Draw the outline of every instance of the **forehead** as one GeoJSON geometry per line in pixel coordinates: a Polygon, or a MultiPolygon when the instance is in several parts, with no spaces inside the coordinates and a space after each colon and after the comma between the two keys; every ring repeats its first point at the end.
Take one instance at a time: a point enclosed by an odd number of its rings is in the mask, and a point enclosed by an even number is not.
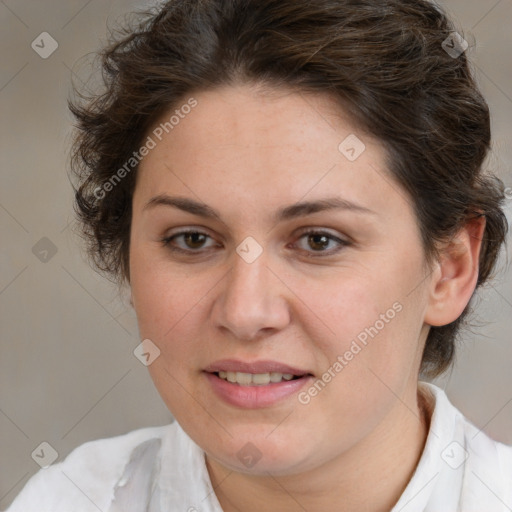
{"type": "MultiPolygon", "coordinates": [[[[165,125],[173,111],[164,113],[156,124],[156,130],[161,125],[164,129],[163,137],[169,142],[184,149],[191,148],[207,151],[223,147],[243,146],[250,147],[283,148],[288,145],[304,155],[311,147],[330,135],[329,141],[335,143],[330,149],[337,157],[338,151],[338,139],[344,130],[356,131],[355,124],[332,95],[300,92],[283,88],[275,89],[252,85],[240,85],[236,86],[225,86],[211,90],[203,91],[193,95],[196,105],[190,112],[178,120],[173,116],[178,123],[169,130],[165,130],[165,125]],[[165,137],[172,132],[173,137],[165,137]],[[190,137],[192,131],[195,137],[190,137]]],[[[190,98],[183,98],[174,111],[177,112],[189,102],[190,98]]],[[[365,139],[370,139],[370,135],[364,134],[365,139]]]]}
{"type": "MultiPolygon", "coordinates": [[[[378,141],[360,130],[332,97],[319,94],[304,94],[287,90],[262,91],[249,86],[236,86],[201,92],[193,95],[195,106],[180,113],[178,107],[162,115],[149,133],[157,144],[142,161],[139,169],[138,190],[146,197],[173,191],[188,197],[194,195],[203,199],[211,197],[220,209],[235,201],[239,209],[243,205],[245,209],[277,207],[303,199],[314,200],[337,192],[345,198],[364,205],[371,204],[384,210],[401,199],[395,196],[398,186],[386,172],[386,150],[378,141]],[[395,193],[384,197],[382,191],[386,188],[395,193]],[[173,115],[175,124],[168,123],[173,115]]],[[[182,104],[190,103],[186,97],[182,104]]]]}

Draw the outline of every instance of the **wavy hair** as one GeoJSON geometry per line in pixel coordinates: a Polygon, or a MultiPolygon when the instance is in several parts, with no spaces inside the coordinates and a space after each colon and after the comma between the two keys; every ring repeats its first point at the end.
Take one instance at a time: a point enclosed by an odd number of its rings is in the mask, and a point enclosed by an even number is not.
{"type": "MultiPolygon", "coordinates": [[[[103,84],[101,93],[69,101],[78,126],[72,154],[72,170],[79,183],[75,186],[75,206],[82,234],[95,266],[119,283],[129,282],[129,252],[132,197],[136,179],[136,167],[106,193],[98,194],[141,145],[146,134],[160,115],[180,105],[191,93],[231,84],[250,83],[332,95],[360,126],[381,141],[387,149],[389,174],[406,190],[414,207],[427,261],[432,262],[438,255],[438,242],[449,240],[472,216],[485,215],[486,225],[480,257],[477,288],[490,278],[509,227],[501,207],[505,196],[502,182],[482,169],[490,144],[490,111],[475,82],[465,53],[455,56],[446,52],[446,40],[454,47],[454,25],[437,5],[424,0],[170,0],[151,12],[140,13],[129,26],[115,34],[100,54],[103,84]]],[[[420,369],[427,376],[436,376],[448,368],[453,360],[456,336],[469,310],[469,304],[459,318],[448,325],[430,328],[420,369]]]]}

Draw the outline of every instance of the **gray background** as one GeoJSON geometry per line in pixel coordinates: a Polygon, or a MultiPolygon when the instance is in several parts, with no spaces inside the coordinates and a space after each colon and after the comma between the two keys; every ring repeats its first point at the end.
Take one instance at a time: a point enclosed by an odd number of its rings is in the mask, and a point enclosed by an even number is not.
{"type": "MultiPolygon", "coordinates": [[[[72,195],[66,172],[72,121],[66,105],[71,79],[87,81],[87,68],[77,60],[99,48],[105,41],[109,24],[135,8],[146,7],[150,3],[132,0],[93,0],[0,0],[0,37],[2,65],[0,71],[1,146],[0,157],[1,186],[0,191],[0,509],[7,507],[31,475],[40,468],[30,455],[44,440],[52,445],[61,461],[72,449],[85,441],[124,433],[136,428],[168,423],[172,418],[154,389],[145,367],[132,355],[139,342],[136,321],[125,294],[119,294],[113,285],[95,273],[88,265],[69,224],[72,219],[72,195]],[[30,45],[43,32],[47,32],[59,43],[56,52],[43,60],[30,45]]],[[[479,313],[474,322],[481,325],[466,334],[453,372],[436,381],[468,418],[494,438],[512,445],[512,345],[509,334],[512,330],[512,272],[503,269],[489,287],[478,295],[479,313]]],[[[470,44],[469,53],[474,60],[475,71],[492,110],[494,144],[488,165],[512,188],[512,96],[511,39],[512,0],[450,0],[442,3],[452,13],[470,44]]],[[[512,189],[508,190],[507,216],[512,222],[512,189]]]]}

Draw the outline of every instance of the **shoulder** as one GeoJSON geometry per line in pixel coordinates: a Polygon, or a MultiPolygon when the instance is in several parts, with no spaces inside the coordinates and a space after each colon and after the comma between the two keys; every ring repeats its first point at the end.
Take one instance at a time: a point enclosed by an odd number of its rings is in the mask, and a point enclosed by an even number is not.
{"type": "Polygon", "coordinates": [[[512,511],[512,446],[496,441],[479,429],[461,414],[460,422],[463,426],[466,455],[464,483],[465,503],[468,503],[468,510],[478,510],[474,508],[470,508],[469,504],[481,501],[482,505],[491,501],[495,502],[496,510],[500,510],[501,506],[505,504],[512,511]]]}
{"type": "Polygon", "coordinates": [[[119,436],[87,442],[74,449],[63,462],[55,464],[45,469],[42,469],[31,478],[6,512],[71,512],[76,511],[84,512],[108,509],[113,494],[113,490],[130,458],[133,451],[146,442],[152,439],[161,439],[168,433],[176,428],[174,423],[164,426],[138,429],[119,436]]]}
{"type": "Polygon", "coordinates": [[[470,511],[477,510],[485,505],[489,511],[501,510],[504,503],[512,509],[512,447],[491,438],[481,429],[477,427],[458,410],[449,400],[444,391],[433,385],[429,385],[430,392],[435,396],[437,418],[434,423],[443,443],[440,447],[441,458],[443,462],[442,466],[447,477],[447,481],[455,481],[456,473],[460,473],[460,498],[464,510],[470,511]]]}

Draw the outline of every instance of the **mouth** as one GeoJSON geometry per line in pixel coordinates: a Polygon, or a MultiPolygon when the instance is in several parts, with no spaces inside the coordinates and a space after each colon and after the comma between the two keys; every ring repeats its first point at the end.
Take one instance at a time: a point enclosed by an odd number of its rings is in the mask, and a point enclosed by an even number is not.
{"type": "Polygon", "coordinates": [[[266,386],[313,376],[312,372],[308,370],[295,367],[276,361],[267,360],[253,361],[252,362],[232,359],[224,359],[211,364],[204,369],[205,372],[212,374],[224,381],[242,386],[266,386]]]}
{"type": "Polygon", "coordinates": [[[207,382],[214,394],[225,403],[240,409],[258,409],[275,406],[292,397],[313,380],[313,373],[308,370],[288,365],[277,361],[265,360],[251,362],[247,361],[231,359],[224,359],[211,364],[203,370],[207,382]]]}
{"type": "Polygon", "coordinates": [[[272,372],[260,373],[249,373],[236,371],[220,371],[216,372],[211,372],[219,378],[224,380],[233,384],[237,384],[241,386],[263,386],[280,383],[284,381],[290,381],[300,379],[312,374],[308,374],[296,375],[289,373],[272,372]]]}

